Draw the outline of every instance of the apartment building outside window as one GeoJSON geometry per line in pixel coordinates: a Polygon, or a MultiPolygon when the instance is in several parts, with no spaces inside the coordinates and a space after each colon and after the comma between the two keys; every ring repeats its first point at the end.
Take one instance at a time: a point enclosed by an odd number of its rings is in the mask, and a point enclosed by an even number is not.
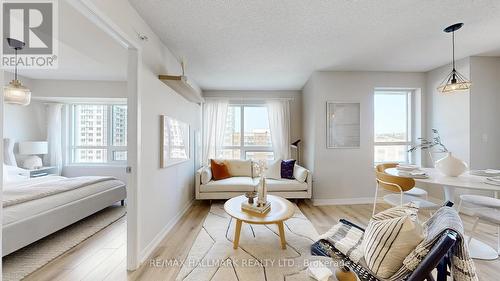
{"type": "Polygon", "coordinates": [[[267,108],[265,105],[230,105],[228,109],[226,120],[226,127],[224,135],[224,145],[222,151],[220,151],[218,157],[226,159],[238,159],[265,160],[270,160],[274,159],[274,155],[272,147],[267,108]]]}
{"type": "Polygon", "coordinates": [[[71,163],[76,164],[105,164],[103,163],[117,164],[126,163],[127,159],[127,105],[91,104],[74,104],[70,106],[71,123],[70,124],[70,149],[69,153],[71,163]]]}
{"type": "Polygon", "coordinates": [[[408,151],[411,145],[412,120],[412,108],[411,103],[412,92],[404,90],[393,90],[389,91],[375,91],[374,102],[374,163],[390,162],[409,163],[412,162],[411,155],[408,151]]]}

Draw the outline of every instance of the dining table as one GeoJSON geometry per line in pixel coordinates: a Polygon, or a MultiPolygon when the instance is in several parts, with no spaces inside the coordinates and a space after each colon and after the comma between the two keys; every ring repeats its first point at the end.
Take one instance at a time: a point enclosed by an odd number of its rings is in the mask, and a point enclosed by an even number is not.
{"type": "MultiPolygon", "coordinates": [[[[458,189],[464,189],[472,191],[489,191],[497,199],[500,191],[500,185],[489,184],[485,182],[486,178],[487,177],[470,174],[468,171],[459,176],[455,177],[446,176],[434,168],[419,168],[419,170],[425,172],[425,175],[421,175],[417,174],[413,176],[408,171],[401,171],[396,168],[389,168],[384,171],[391,175],[405,177],[410,177],[414,179],[417,185],[421,184],[429,189],[439,188],[443,190],[445,203],[447,201],[455,202],[455,191],[458,189]]],[[[473,237],[469,245],[470,252],[470,256],[477,259],[490,260],[497,259],[499,253],[494,249],[485,243],[474,238],[473,237]]]]}

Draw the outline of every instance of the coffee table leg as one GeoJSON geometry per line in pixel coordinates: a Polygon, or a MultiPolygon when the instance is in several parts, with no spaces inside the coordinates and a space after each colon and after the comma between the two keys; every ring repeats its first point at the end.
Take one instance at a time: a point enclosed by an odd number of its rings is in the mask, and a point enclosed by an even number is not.
{"type": "Polygon", "coordinates": [[[242,221],[240,220],[236,220],[236,225],[234,238],[233,245],[233,249],[237,249],[239,244],[240,234],[241,233],[242,221]]]}
{"type": "Polygon", "coordinates": [[[285,236],[284,225],[283,221],[281,221],[277,223],[279,231],[280,240],[282,249],[286,249],[286,241],[285,236]]]}

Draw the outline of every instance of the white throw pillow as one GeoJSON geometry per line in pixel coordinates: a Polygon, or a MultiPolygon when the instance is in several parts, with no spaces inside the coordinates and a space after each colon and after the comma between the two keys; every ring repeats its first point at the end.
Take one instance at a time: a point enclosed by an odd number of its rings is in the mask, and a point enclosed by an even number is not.
{"type": "Polygon", "coordinates": [[[267,164],[266,178],[275,179],[281,179],[281,164],[282,160],[281,159],[277,159],[279,160],[272,161],[267,164]]]}
{"type": "Polygon", "coordinates": [[[394,275],[403,265],[404,260],[416,247],[424,238],[422,227],[418,221],[417,213],[418,209],[415,204],[410,203],[404,206],[392,208],[376,214],[370,221],[365,231],[362,244],[364,253],[364,257],[369,269],[380,278],[387,279],[394,275]]]}
{"type": "Polygon", "coordinates": [[[295,165],[294,168],[293,175],[295,179],[301,183],[302,183],[306,181],[308,175],[308,171],[304,168],[298,165],[295,165]]]}
{"type": "Polygon", "coordinates": [[[236,160],[224,160],[224,162],[228,168],[229,174],[233,177],[252,177],[252,164],[251,160],[238,160],[234,159],[236,160]]]}
{"type": "Polygon", "coordinates": [[[201,171],[201,184],[207,184],[212,178],[212,173],[210,167],[204,167],[201,171]]]}

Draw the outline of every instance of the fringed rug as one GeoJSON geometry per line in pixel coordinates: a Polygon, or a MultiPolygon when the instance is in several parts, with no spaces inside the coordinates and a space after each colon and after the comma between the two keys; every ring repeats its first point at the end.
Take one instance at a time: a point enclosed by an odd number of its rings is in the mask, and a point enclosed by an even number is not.
{"type": "Polygon", "coordinates": [[[21,249],[3,258],[3,280],[6,281],[20,280],[48,263],[85,240],[124,216],[126,212],[126,207],[115,205],[107,208],[80,221],[21,249]]]}
{"type": "MultiPolygon", "coordinates": [[[[318,234],[312,224],[296,206],[295,215],[285,222],[285,233],[287,244],[287,250],[281,250],[277,225],[251,225],[243,223],[238,250],[233,250],[233,243],[235,220],[225,213],[222,204],[213,204],[195,241],[178,275],[176,280],[189,280],[202,281],[207,280],[244,281],[249,280],[253,281],[266,280],[270,281],[279,280],[313,280],[307,273],[307,267],[311,262],[319,260],[332,269],[334,265],[330,258],[310,256],[310,246],[316,241],[318,234]]],[[[335,280],[333,276],[328,280],[335,280]]]]}

